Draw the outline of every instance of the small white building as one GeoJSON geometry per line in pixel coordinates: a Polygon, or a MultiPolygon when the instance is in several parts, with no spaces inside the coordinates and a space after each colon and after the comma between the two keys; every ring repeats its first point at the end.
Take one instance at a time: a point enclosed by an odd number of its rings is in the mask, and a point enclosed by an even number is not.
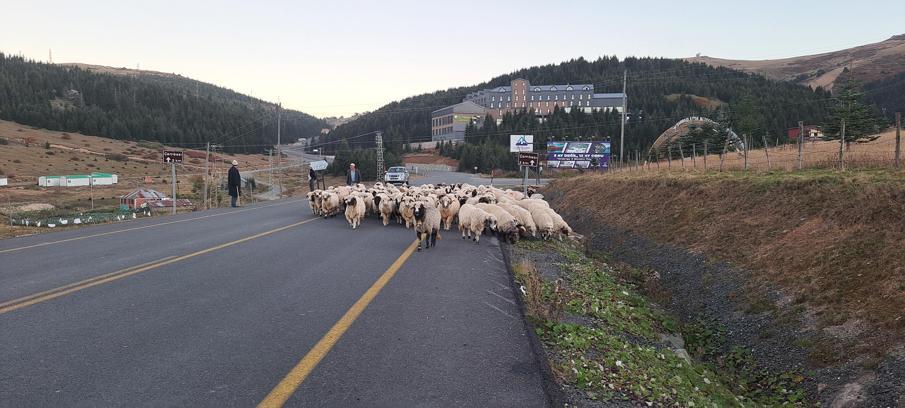
{"type": "Polygon", "coordinates": [[[7,186],[8,184],[8,179],[5,177],[0,177],[0,186],[7,186]]]}
{"type": "Polygon", "coordinates": [[[89,175],[74,175],[52,176],[41,176],[38,180],[38,185],[44,187],[77,187],[95,185],[99,186],[106,185],[112,185],[118,183],[118,176],[114,174],[104,173],[93,173],[89,175]]]}

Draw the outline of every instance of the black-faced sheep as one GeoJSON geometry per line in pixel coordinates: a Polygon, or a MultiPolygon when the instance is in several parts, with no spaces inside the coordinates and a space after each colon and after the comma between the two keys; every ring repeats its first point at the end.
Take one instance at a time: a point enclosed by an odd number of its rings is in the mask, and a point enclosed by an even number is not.
{"type": "Polygon", "coordinates": [[[442,238],[439,233],[440,227],[440,213],[438,209],[423,202],[415,202],[413,210],[413,215],[418,246],[417,250],[420,251],[422,242],[426,240],[425,248],[428,249],[436,245],[436,241],[442,238]]]}
{"type": "Polygon", "coordinates": [[[345,216],[351,227],[355,229],[359,226],[366,213],[366,206],[363,197],[359,194],[356,193],[349,196],[345,199],[345,216]]]}
{"type": "Polygon", "coordinates": [[[387,193],[380,193],[374,197],[375,204],[378,208],[377,209],[378,215],[381,219],[384,226],[387,226],[391,217],[393,217],[395,210],[395,201],[389,197],[387,193]]]}

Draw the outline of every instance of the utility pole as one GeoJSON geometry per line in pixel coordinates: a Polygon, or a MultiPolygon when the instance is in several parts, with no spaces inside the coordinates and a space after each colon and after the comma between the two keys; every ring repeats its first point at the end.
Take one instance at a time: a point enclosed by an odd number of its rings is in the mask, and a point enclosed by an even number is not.
{"type": "Polygon", "coordinates": [[[208,199],[208,184],[209,172],[210,150],[210,142],[206,142],[206,155],[204,175],[204,187],[203,191],[204,197],[204,206],[206,209],[210,209],[208,199]]]}
{"type": "Polygon", "coordinates": [[[383,180],[384,176],[385,169],[384,152],[384,148],[382,138],[382,132],[377,130],[375,137],[375,142],[377,150],[377,180],[379,181],[383,180]]]}
{"type": "Polygon", "coordinates": [[[623,156],[625,127],[626,113],[627,98],[626,94],[627,82],[627,70],[624,70],[623,86],[622,109],[621,119],[620,142],[620,164],[622,164],[624,160],[623,156]]]}
{"type": "MultiPolygon", "coordinates": [[[[277,109],[278,113],[277,130],[277,167],[280,168],[282,154],[281,153],[281,102],[277,109]]],[[[283,194],[281,174],[278,173],[279,197],[282,198],[283,194]]]]}
{"type": "Polygon", "coordinates": [[[802,170],[802,155],[804,127],[802,121],[799,121],[799,132],[797,140],[798,146],[798,159],[797,164],[798,170],[802,170]]]}
{"type": "Polygon", "coordinates": [[[898,169],[902,164],[901,158],[902,152],[902,141],[901,137],[902,129],[902,115],[900,112],[896,112],[896,168],[898,169]]]}
{"type": "Polygon", "coordinates": [[[177,188],[176,175],[175,162],[171,162],[171,166],[172,188],[172,212],[175,216],[176,212],[177,188]]]}

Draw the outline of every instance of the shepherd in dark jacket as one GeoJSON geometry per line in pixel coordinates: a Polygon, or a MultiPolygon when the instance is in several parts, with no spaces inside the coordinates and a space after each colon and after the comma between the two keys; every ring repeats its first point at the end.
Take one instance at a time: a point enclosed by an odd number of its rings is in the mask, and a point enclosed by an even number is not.
{"type": "Polygon", "coordinates": [[[309,187],[309,191],[314,191],[316,186],[317,180],[317,175],[314,169],[309,167],[308,179],[309,187]]]}
{"type": "Polygon", "coordinates": [[[351,186],[361,182],[361,174],[354,163],[351,163],[347,175],[347,185],[351,186]]]}
{"type": "Polygon", "coordinates": [[[231,198],[231,207],[237,207],[237,200],[241,193],[241,177],[239,171],[237,167],[238,163],[236,160],[232,160],[232,165],[228,172],[228,191],[231,198]]]}

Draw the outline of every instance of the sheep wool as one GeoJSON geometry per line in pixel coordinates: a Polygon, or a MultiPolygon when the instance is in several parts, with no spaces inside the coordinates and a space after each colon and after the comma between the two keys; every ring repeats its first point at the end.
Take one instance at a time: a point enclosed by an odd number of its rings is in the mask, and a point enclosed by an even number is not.
{"type": "Polygon", "coordinates": [[[351,227],[355,229],[360,226],[361,220],[365,217],[366,207],[363,197],[358,194],[352,194],[345,199],[345,216],[351,227]]]}
{"type": "Polygon", "coordinates": [[[443,224],[446,231],[450,230],[453,221],[459,213],[460,204],[457,197],[448,194],[442,196],[439,200],[439,208],[443,224]]]}
{"type": "Polygon", "coordinates": [[[436,241],[442,238],[439,233],[440,227],[440,211],[435,207],[423,202],[418,202],[414,204],[413,215],[415,226],[416,236],[418,240],[418,245],[417,250],[420,251],[422,242],[426,240],[425,247],[427,249],[436,246],[436,241]]]}
{"type": "Polygon", "coordinates": [[[459,215],[459,228],[463,235],[463,240],[467,236],[477,243],[479,243],[480,237],[485,228],[492,231],[496,230],[497,220],[493,215],[471,204],[465,204],[460,208],[459,215]]]}

